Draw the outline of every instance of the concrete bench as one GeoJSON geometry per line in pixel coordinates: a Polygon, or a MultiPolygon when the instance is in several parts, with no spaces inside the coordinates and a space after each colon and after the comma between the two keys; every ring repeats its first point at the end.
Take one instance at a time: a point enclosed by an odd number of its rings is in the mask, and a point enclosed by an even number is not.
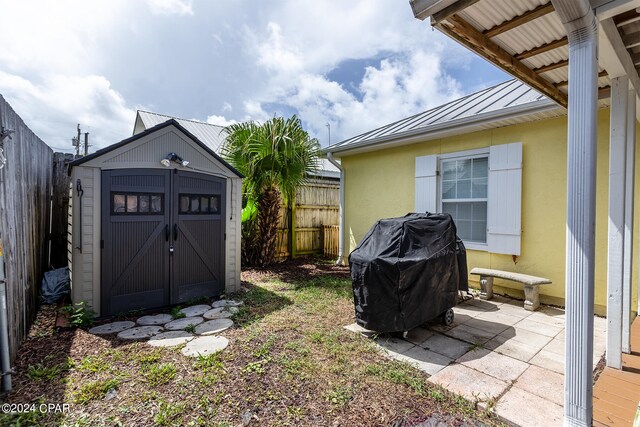
{"type": "Polygon", "coordinates": [[[529,311],[535,311],[539,306],[539,285],[549,284],[553,283],[548,279],[522,274],[490,269],[480,268],[473,268],[469,274],[480,275],[480,284],[481,288],[480,299],[490,300],[493,296],[493,277],[521,283],[524,285],[525,300],[524,304],[524,308],[529,311]]]}

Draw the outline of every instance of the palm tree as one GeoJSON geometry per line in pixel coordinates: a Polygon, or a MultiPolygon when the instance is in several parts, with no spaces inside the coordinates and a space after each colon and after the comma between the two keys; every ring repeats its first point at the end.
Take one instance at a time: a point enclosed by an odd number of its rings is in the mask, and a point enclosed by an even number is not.
{"type": "Polygon", "coordinates": [[[245,176],[243,184],[246,206],[256,212],[255,216],[245,215],[243,227],[243,261],[248,264],[264,266],[272,262],[275,254],[280,205],[283,200],[286,206],[293,200],[297,188],[305,183],[309,174],[318,169],[319,142],[304,130],[300,119],[294,115],[288,119],[275,117],[263,124],[252,122],[238,123],[225,128],[227,136],[221,153],[225,159],[245,176]]]}

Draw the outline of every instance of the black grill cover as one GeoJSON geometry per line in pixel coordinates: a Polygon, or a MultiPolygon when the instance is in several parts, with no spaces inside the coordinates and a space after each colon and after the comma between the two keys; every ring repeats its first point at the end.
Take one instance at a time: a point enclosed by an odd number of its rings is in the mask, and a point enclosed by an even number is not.
{"type": "Polygon", "coordinates": [[[364,328],[380,332],[392,332],[407,331],[435,318],[457,304],[457,290],[468,290],[468,279],[465,246],[457,237],[454,221],[449,214],[412,213],[402,217],[380,220],[372,227],[349,257],[357,323],[364,328]]]}

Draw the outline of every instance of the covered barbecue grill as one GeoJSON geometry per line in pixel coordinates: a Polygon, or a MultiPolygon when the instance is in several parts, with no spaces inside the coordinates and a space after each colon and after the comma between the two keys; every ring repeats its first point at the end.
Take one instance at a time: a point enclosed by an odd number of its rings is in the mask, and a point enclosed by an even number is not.
{"type": "Polygon", "coordinates": [[[456,306],[459,290],[468,291],[468,281],[465,246],[457,237],[454,221],[449,214],[412,213],[402,217],[380,220],[372,227],[349,257],[357,323],[364,328],[380,332],[394,332],[407,331],[442,315],[443,323],[450,323],[453,319],[452,307],[456,306]]]}

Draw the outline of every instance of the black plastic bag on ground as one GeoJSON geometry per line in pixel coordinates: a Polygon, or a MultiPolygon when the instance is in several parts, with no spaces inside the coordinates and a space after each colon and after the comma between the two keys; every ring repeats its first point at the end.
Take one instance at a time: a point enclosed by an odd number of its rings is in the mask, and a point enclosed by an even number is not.
{"type": "Polygon", "coordinates": [[[457,236],[454,222],[449,214],[413,213],[402,217],[380,220],[372,227],[349,257],[357,323],[364,328],[379,332],[394,332],[407,331],[437,317],[456,305],[459,290],[468,292],[468,281],[465,246],[457,236]]]}
{"type": "Polygon", "coordinates": [[[53,304],[61,297],[69,293],[69,271],[67,267],[56,269],[44,273],[44,275],[41,286],[41,292],[42,302],[45,304],[53,304]]]}

